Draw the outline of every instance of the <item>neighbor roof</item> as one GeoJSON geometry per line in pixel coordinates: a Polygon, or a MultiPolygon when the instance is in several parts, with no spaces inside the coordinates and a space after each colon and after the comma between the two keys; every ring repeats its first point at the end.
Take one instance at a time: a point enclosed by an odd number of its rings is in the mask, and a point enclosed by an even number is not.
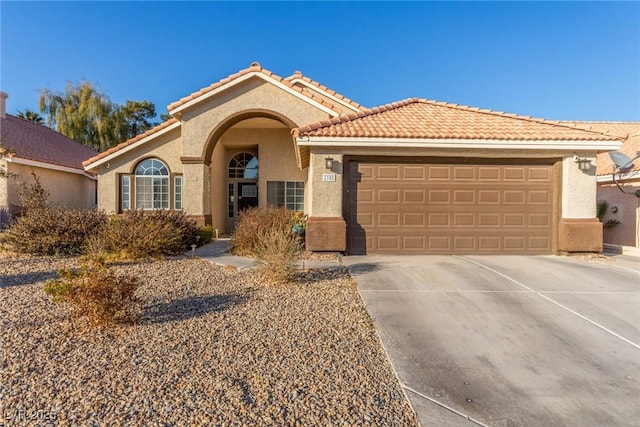
{"type": "MultiPolygon", "coordinates": [[[[587,130],[600,132],[609,135],[613,135],[621,138],[625,141],[619,151],[625,154],[631,158],[635,157],[640,149],[640,122],[592,121],[562,121],[561,124],[587,130]]],[[[596,166],[597,175],[609,175],[612,173],[613,163],[608,153],[600,153],[597,157],[596,166]]],[[[634,167],[628,172],[640,171],[640,158],[634,162],[634,167]]]]}
{"type": "MultiPolygon", "coordinates": [[[[334,112],[339,114],[344,110],[340,106],[333,103],[314,93],[291,82],[291,78],[285,79],[261,67],[258,62],[253,62],[250,67],[233,74],[214,83],[177,101],[172,103],[167,107],[170,113],[186,104],[203,97],[207,94],[215,90],[223,87],[249,74],[254,73],[262,75],[284,85],[288,88],[299,93],[334,112]]],[[[327,95],[335,97],[341,100],[346,100],[348,99],[327,88],[325,88],[327,95]]],[[[358,104],[353,103],[355,108],[360,108],[358,104]]]]}
{"type": "Polygon", "coordinates": [[[12,157],[41,162],[80,170],[84,171],[82,163],[87,158],[94,156],[97,152],[43,125],[35,123],[7,114],[5,119],[0,117],[0,148],[10,151],[12,157]]]}
{"type": "Polygon", "coordinates": [[[447,139],[498,140],[546,141],[551,140],[582,141],[618,141],[620,136],[604,135],[600,132],[586,130],[564,125],[558,122],[470,107],[418,98],[411,98],[357,113],[350,114],[308,125],[294,130],[294,136],[304,137],[353,138],[447,139]]]}

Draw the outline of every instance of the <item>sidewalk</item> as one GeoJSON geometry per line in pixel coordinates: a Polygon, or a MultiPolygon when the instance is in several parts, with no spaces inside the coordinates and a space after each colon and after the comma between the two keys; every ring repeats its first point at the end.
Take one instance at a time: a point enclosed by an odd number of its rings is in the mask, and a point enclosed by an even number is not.
{"type": "MultiPolygon", "coordinates": [[[[231,255],[229,252],[232,246],[229,238],[220,238],[193,250],[186,252],[185,256],[194,256],[211,262],[217,265],[234,267],[239,270],[256,267],[256,263],[254,259],[246,257],[231,255]]],[[[302,260],[298,262],[298,268],[303,269],[320,269],[342,267],[342,264],[338,260],[328,261],[306,261],[302,260]]]]}

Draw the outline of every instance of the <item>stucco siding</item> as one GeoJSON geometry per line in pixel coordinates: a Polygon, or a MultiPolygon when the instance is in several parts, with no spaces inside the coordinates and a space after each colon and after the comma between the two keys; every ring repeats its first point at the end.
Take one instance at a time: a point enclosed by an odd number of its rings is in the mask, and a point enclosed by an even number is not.
{"type": "Polygon", "coordinates": [[[21,181],[30,184],[34,182],[32,173],[38,177],[43,188],[49,192],[49,202],[53,205],[75,209],[90,209],[96,207],[96,197],[95,193],[96,181],[83,174],[72,173],[43,168],[12,163],[8,163],[8,172],[18,175],[18,182],[11,180],[8,181],[5,199],[7,205],[19,205],[18,186],[21,181]]]}
{"type": "MultiPolygon", "coordinates": [[[[631,246],[640,247],[640,199],[633,194],[627,194],[623,193],[612,183],[610,184],[599,184],[597,191],[597,196],[598,202],[607,202],[609,206],[603,220],[605,222],[611,219],[615,219],[621,222],[617,225],[604,228],[604,243],[625,246],[631,246]]],[[[640,188],[640,181],[633,182],[625,182],[623,188],[628,192],[634,192],[640,188]]]]}
{"type": "MultiPolygon", "coordinates": [[[[562,218],[583,219],[595,218],[597,205],[596,194],[596,170],[594,166],[589,171],[583,171],[578,168],[578,164],[573,160],[573,154],[567,154],[563,161],[562,196],[562,218]]],[[[595,165],[596,152],[591,152],[587,153],[576,153],[582,158],[587,158],[595,165]]]]}
{"type": "Polygon", "coordinates": [[[201,157],[213,133],[219,125],[224,124],[228,119],[241,112],[254,110],[258,111],[270,111],[285,117],[297,126],[328,118],[328,114],[297,97],[257,77],[248,80],[205,102],[185,111],[182,116],[183,124],[183,155],[187,157],[201,157]]]}
{"type": "Polygon", "coordinates": [[[342,169],[343,156],[341,154],[328,152],[327,153],[319,152],[320,153],[313,152],[310,159],[310,178],[312,184],[308,186],[313,187],[310,192],[311,203],[308,209],[309,216],[316,217],[342,217],[343,178],[342,169]],[[328,156],[334,159],[334,166],[332,170],[326,170],[325,160],[328,156]],[[323,181],[323,174],[331,174],[335,176],[335,181],[323,181]]]}
{"type": "MultiPolygon", "coordinates": [[[[0,176],[0,230],[8,225],[9,217],[8,190],[8,178],[4,176],[0,176]]],[[[0,171],[6,172],[6,163],[4,159],[0,157],[0,171]]]]}

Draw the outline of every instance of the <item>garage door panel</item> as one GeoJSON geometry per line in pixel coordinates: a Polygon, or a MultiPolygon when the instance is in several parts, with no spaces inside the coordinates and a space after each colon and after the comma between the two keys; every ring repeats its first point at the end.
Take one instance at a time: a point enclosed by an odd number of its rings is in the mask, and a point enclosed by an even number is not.
{"type": "Polygon", "coordinates": [[[528,181],[534,181],[551,182],[552,178],[552,170],[547,167],[535,167],[533,166],[528,168],[528,181]]]}
{"type": "Polygon", "coordinates": [[[501,168],[496,166],[482,166],[478,168],[478,176],[479,180],[484,181],[500,181],[502,176],[501,172],[501,168]]]}
{"type": "Polygon", "coordinates": [[[430,181],[449,181],[451,177],[451,172],[450,167],[446,166],[433,166],[427,169],[427,176],[430,181]]]}
{"type": "Polygon", "coordinates": [[[427,192],[423,189],[404,189],[402,192],[402,203],[408,204],[409,203],[414,203],[423,204],[426,199],[425,193],[427,192]]]}
{"type": "Polygon", "coordinates": [[[429,204],[440,203],[450,203],[450,190],[428,190],[428,197],[427,199],[429,204]]]}
{"type": "Polygon", "coordinates": [[[406,227],[425,227],[425,213],[421,212],[404,212],[402,218],[402,224],[406,227]]]}
{"type": "Polygon", "coordinates": [[[428,164],[386,164],[349,162],[349,180],[347,196],[349,252],[354,253],[511,253],[551,253],[554,205],[553,170],[552,165],[534,165],[466,164],[462,165],[428,164]]]}

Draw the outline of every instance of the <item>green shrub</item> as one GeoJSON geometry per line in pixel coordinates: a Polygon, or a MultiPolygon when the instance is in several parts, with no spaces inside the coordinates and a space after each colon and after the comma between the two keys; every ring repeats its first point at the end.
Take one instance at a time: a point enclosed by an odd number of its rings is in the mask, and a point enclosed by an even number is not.
{"type": "Polygon", "coordinates": [[[108,252],[116,253],[125,258],[136,259],[166,255],[174,255],[184,253],[192,244],[197,243],[200,231],[195,223],[186,217],[182,211],[159,210],[155,211],[130,210],[121,215],[110,217],[101,235],[104,242],[105,248],[108,252]]]}
{"type": "Polygon", "coordinates": [[[94,259],[82,266],[79,271],[61,270],[58,278],[47,282],[44,289],[52,298],[53,302],[67,302],[72,306],[74,316],[87,318],[92,325],[107,325],[117,323],[134,321],[137,313],[134,294],[139,284],[138,280],[134,277],[115,274],[109,271],[102,260],[94,259]]]}
{"type": "Polygon", "coordinates": [[[296,264],[302,249],[301,239],[289,230],[285,230],[274,228],[259,231],[256,234],[257,239],[255,249],[256,259],[258,263],[258,269],[266,281],[274,283],[285,283],[293,280],[297,268],[296,264]]]}
{"type": "Polygon", "coordinates": [[[262,207],[258,208],[251,208],[240,213],[238,217],[232,234],[233,254],[248,256],[257,256],[256,250],[258,243],[258,237],[260,232],[268,230],[276,230],[286,234],[291,234],[295,221],[293,213],[285,208],[267,207],[262,207]]]}
{"type": "Polygon", "coordinates": [[[199,230],[200,242],[203,244],[210,243],[212,240],[214,232],[212,226],[204,226],[199,228],[199,230]]]}
{"type": "Polygon", "coordinates": [[[88,236],[95,235],[105,223],[106,217],[103,212],[95,210],[76,210],[50,206],[48,202],[48,192],[41,186],[38,178],[34,174],[34,182],[29,185],[23,183],[18,192],[21,200],[21,209],[19,214],[11,223],[5,234],[3,243],[15,252],[50,255],[73,255],[82,253],[88,236]]]}

